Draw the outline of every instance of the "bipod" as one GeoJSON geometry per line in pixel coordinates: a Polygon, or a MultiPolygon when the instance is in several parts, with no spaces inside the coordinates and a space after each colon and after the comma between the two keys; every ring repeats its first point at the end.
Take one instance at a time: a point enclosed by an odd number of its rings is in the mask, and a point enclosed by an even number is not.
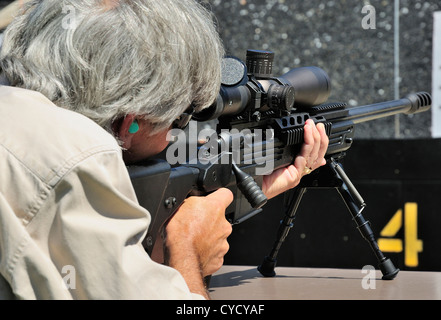
{"type": "Polygon", "coordinates": [[[327,164],[319,169],[317,172],[303,177],[299,185],[294,189],[285,215],[280,225],[277,233],[276,240],[269,255],[265,257],[261,265],[257,266],[259,271],[264,277],[272,277],[276,274],[274,270],[277,262],[277,256],[279,251],[289,232],[292,228],[295,217],[302,198],[307,189],[316,188],[335,188],[341,196],[352,216],[357,228],[364,239],[368,242],[378,261],[380,269],[383,275],[382,280],[391,280],[395,278],[399,271],[394,265],[390,259],[386,258],[378,246],[369,222],[363,217],[362,212],[366,205],[363,199],[350,180],[339,163],[332,157],[327,160],[327,164]]]}

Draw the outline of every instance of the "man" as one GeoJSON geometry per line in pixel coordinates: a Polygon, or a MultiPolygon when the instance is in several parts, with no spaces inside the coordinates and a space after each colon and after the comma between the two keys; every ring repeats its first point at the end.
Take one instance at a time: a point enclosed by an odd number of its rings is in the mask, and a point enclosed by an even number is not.
{"type": "MultiPolygon", "coordinates": [[[[44,299],[174,299],[209,298],[202,279],[220,269],[229,246],[227,240],[232,228],[225,218],[225,210],[232,200],[232,193],[227,189],[221,189],[205,197],[189,197],[167,224],[165,242],[170,258],[167,266],[156,263],[146,254],[141,244],[150,222],[150,215],[138,203],[125,165],[147,158],[160,152],[167,146],[166,136],[174,121],[192,104],[199,110],[209,106],[218,95],[220,84],[220,68],[223,50],[210,14],[193,0],[70,1],[66,0],[31,0],[28,7],[6,30],[0,56],[0,66],[9,85],[0,88],[0,298],[44,299]]],[[[305,144],[293,165],[265,177],[263,190],[269,199],[297,185],[303,175],[323,164],[328,142],[323,126],[308,122],[305,126],[305,144]]]]}

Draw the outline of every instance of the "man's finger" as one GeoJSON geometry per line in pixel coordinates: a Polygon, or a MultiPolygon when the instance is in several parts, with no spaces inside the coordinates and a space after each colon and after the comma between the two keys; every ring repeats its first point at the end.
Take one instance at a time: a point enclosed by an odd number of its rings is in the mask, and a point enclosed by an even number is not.
{"type": "Polygon", "coordinates": [[[309,157],[310,157],[312,151],[315,143],[313,132],[313,125],[314,125],[312,120],[307,120],[304,127],[304,142],[303,144],[299,155],[304,158],[305,158],[307,163],[309,157]]]}
{"type": "Polygon", "coordinates": [[[328,147],[329,141],[329,137],[327,136],[325,126],[321,123],[320,122],[317,126],[317,128],[321,137],[321,141],[320,148],[318,154],[318,159],[323,159],[326,154],[328,147]]]}
{"type": "Polygon", "coordinates": [[[217,203],[217,204],[226,208],[230,205],[234,198],[234,196],[230,189],[225,188],[221,188],[206,196],[206,199],[211,200],[213,200],[213,203],[217,203]]]}

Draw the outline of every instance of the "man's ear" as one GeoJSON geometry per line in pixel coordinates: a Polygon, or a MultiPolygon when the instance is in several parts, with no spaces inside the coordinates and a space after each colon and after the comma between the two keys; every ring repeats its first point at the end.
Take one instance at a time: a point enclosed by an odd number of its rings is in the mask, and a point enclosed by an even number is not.
{"type": "Polygon", "coordinates": [[[135,133],[130,133],[129,130],[135,120],[135,115],[133,115],[129,114],[123,118],[113,123],[113,130],[119,139],[123,143],[122,147],[129,150],[132,144],[132,139],[135,133]]]}

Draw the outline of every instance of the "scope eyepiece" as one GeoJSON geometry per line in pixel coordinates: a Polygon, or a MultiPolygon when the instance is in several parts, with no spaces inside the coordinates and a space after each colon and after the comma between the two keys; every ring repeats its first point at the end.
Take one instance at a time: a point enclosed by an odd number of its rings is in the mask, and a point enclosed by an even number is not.
{"type": "Polygon", "coordinates": [[[268,106],[272,109],[278,109],[284,111],[289,111],[293,108],[295,101],[295,91],[292,86],[288,86],[273,84],[269,88],[267,94],[268,106]]]}

